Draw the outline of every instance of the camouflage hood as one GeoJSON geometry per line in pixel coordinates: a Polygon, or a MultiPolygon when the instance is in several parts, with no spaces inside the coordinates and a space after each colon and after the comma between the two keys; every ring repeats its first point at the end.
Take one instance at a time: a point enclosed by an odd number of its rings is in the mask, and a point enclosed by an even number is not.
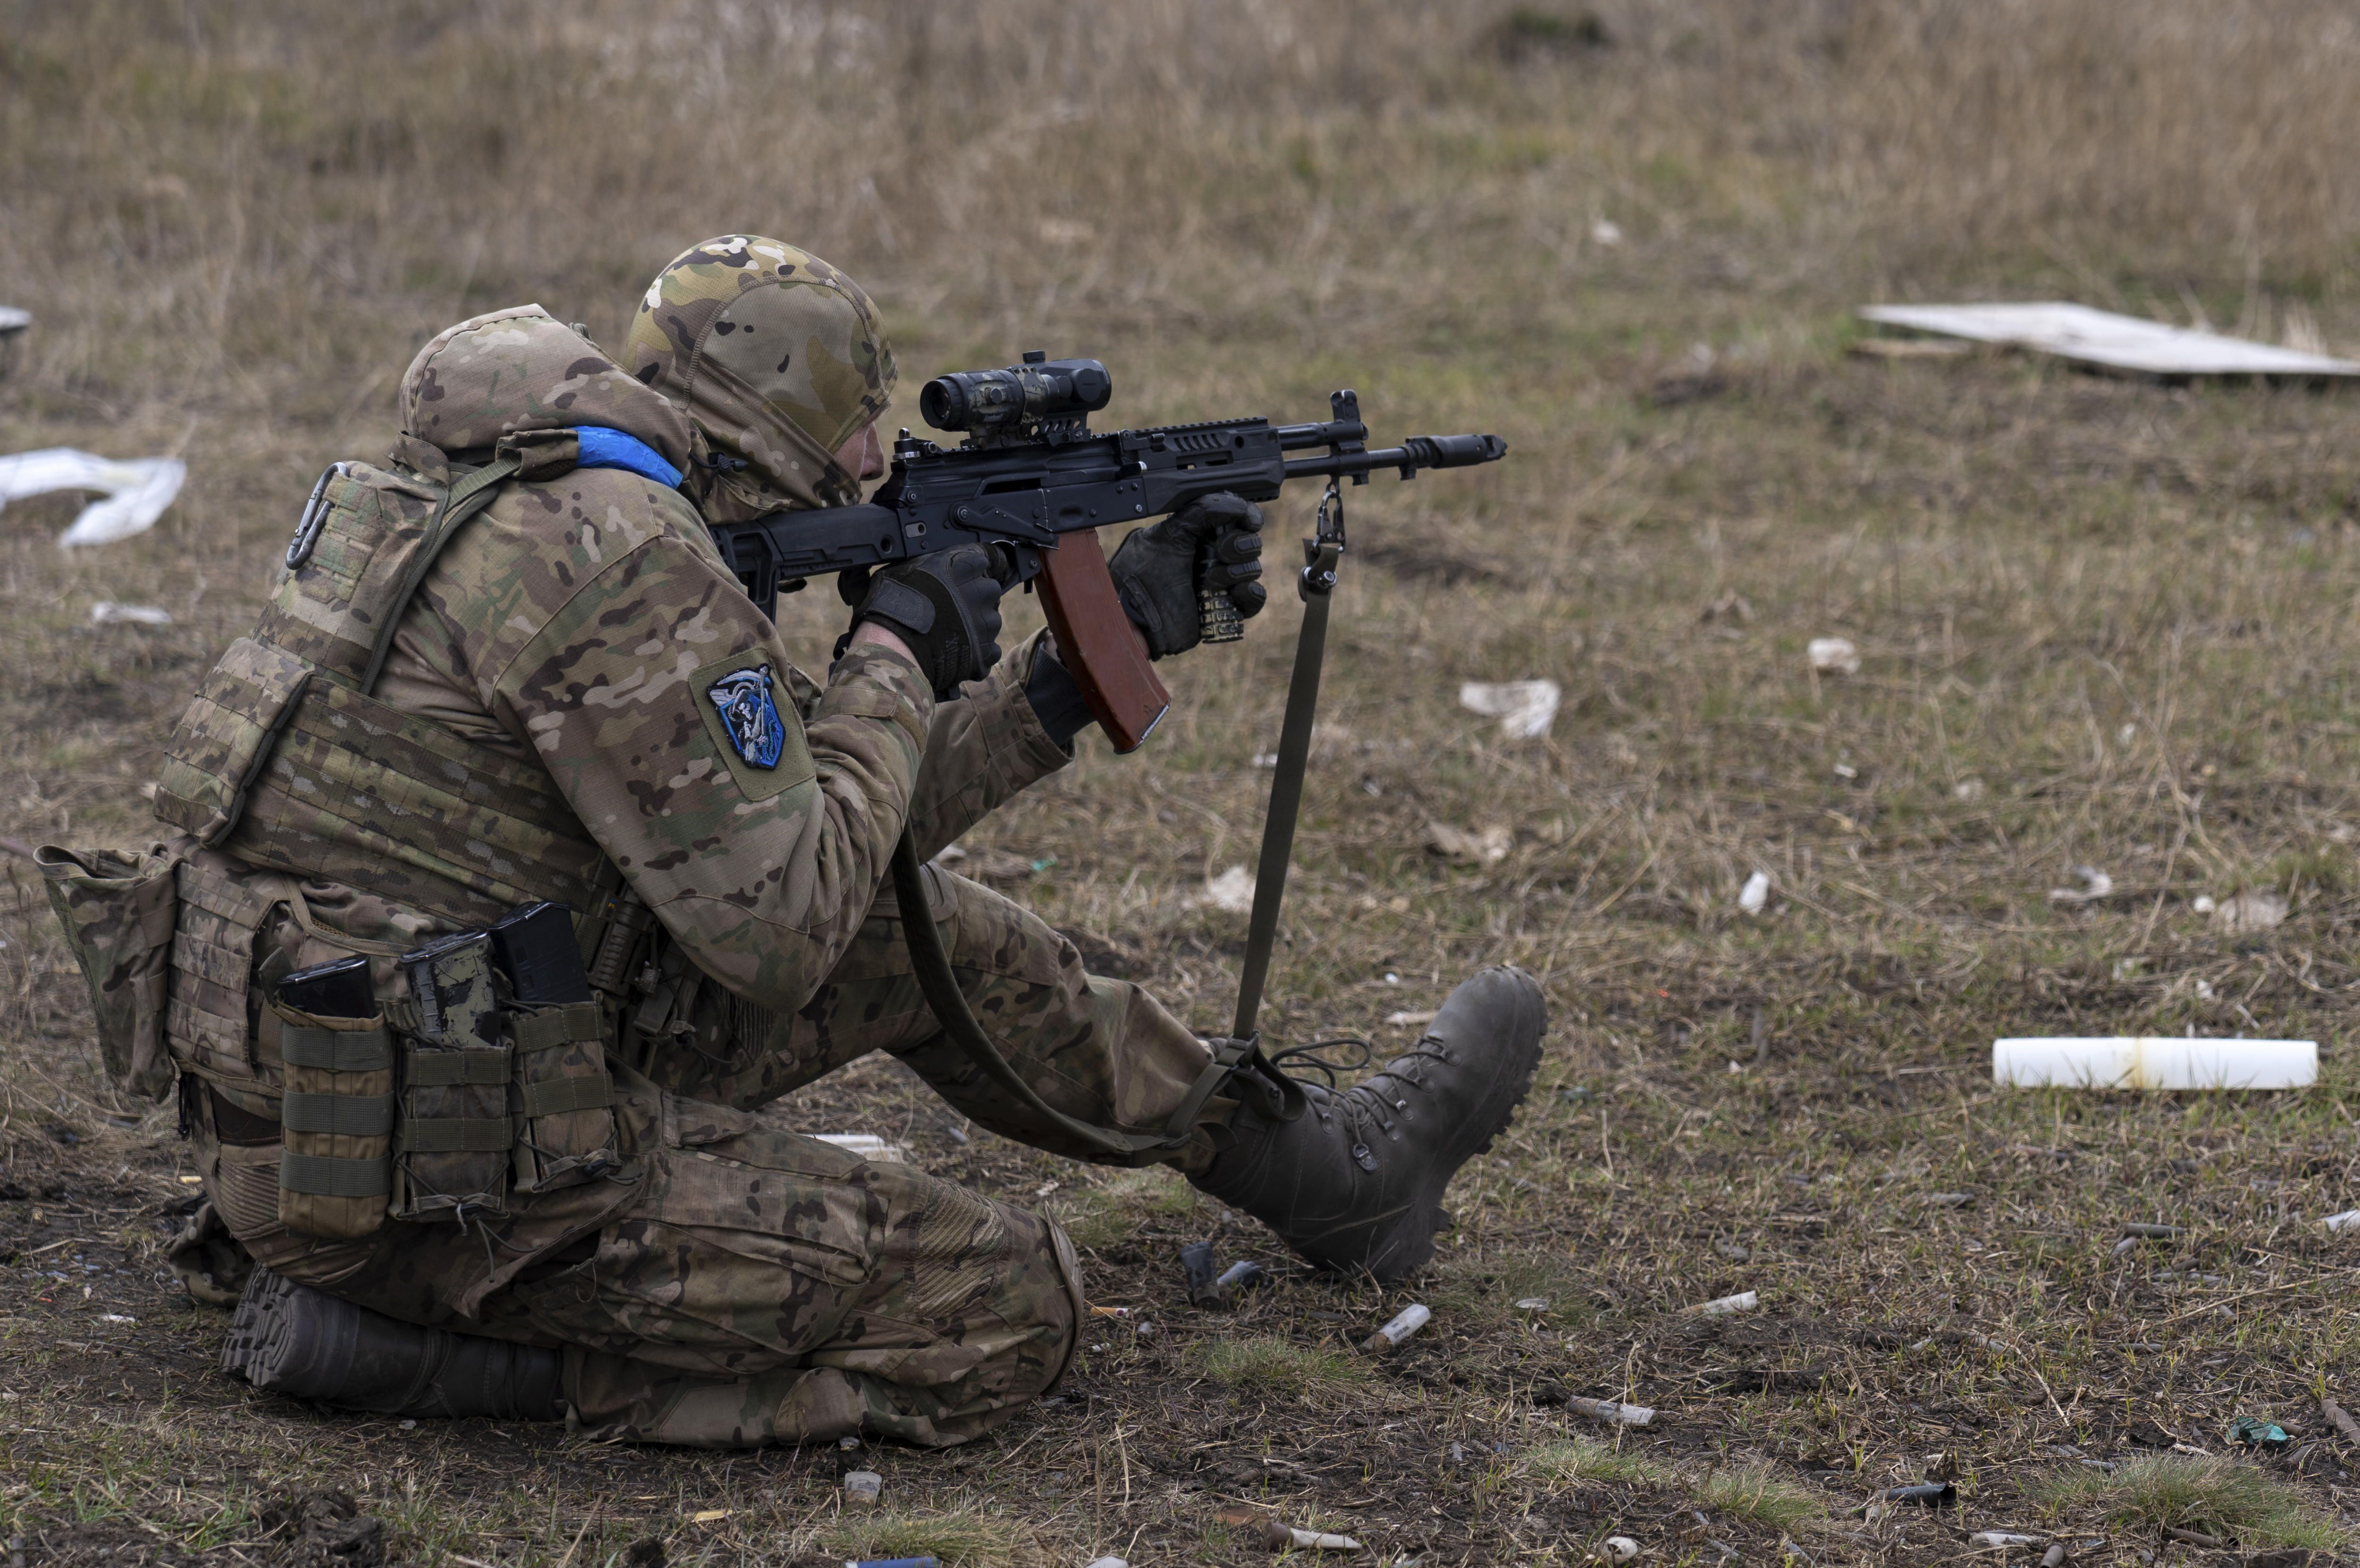
{"type": "Polygon", "coordinates": [[[849,504],[858,498],[858,480],[834,463],[834,454],[853,433],[883,414],[895,382],[895,365],[870,299],[857,285],[825,262],[788,245],[758,236],[725,235],[694,245],[670,263],[649,286],[625,340],[623,361],[633,375],[684,410],[718,463],[697,465],[706,483],[698,501],[710,521],[726,523],[783,508],[849,504]]]}
{"type": "Polygon", "coordinates": [[[689,465],[693,432],[679,409],[624,372],[587,338],[552,319],[537,304],[483,314],[446,329],[421,349],[402,378],[399,394],[404,430],[451,453],[489,447],[502,435],[521,431],[594,426],[623,430],[647,443],[679,469],[689,465]]]}

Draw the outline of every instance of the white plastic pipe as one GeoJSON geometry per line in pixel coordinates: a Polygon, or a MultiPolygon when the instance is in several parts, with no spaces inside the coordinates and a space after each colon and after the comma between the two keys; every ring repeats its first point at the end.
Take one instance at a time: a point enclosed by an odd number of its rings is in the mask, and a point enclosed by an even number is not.
{"type": "Polygon", "coordinates": [[[1994,1082],[2004,1086],[2161,1090],[2267,1090],[2308,1087],[2317,1080],[2317,1047],[2315,1041],[2161,1037],[2115,1037],[2112,1038],[2018,1038],[1995,1040],[1993,1054],[1994,1082]]]}

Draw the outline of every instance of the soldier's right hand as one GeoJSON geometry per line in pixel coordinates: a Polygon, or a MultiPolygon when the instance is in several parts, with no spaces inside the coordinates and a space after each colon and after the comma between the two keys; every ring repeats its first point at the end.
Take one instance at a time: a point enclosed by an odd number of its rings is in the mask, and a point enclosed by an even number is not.
{"type": "Polygon", "coordinates": [[[1002,626],[999,604],[1004,590],[999,572],[1006,568],[985,545],[968,545],[901,562],[869,574],[857,600],[852,627],[873,622],[895,633],[908,645],[938,701],[949,699],[962,682],[979,679],[998,662],[1002,653],[997,640],[1002,626]]]}

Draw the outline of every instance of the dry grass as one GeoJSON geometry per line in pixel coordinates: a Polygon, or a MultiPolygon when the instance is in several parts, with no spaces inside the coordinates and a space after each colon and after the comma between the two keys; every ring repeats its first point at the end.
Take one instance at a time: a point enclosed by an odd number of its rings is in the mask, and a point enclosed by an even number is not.
{"type": "Polygon", "coordinates": [[[195,400],[333,421],[386,405],[361,393],[421,337],[468,308],[540,297],[611,332],[652,265],[690,237],[752,223],[796,236],[878,285],[901,332],[938,333],[953,357],[1000,354],[1041,333],[1121,343],[1135,387],[1140,328],[1193,363],[1202,340],[1283,336],[1317,355],[1357,339],[1477,332],[1510,300],[1556,320],[1579,310],[1585,286],[1677,263],[1710,289],[2019,281],[2021,274],[2179,312],[2189,286],[2215,312],[2269,331],[2274,299],[2340,310],[2360,215],[2360,164],[2344,100],[2360,53],[2360,27],[2333,0],[2227,8],[2196,0],[1909,0],[1873,6],[1702,0],[1615,6],[1454,5],[1446,27],[1422,0],[1372,0],[1346,27],[1305,0],[1151,0],[1109,11],[1061,0],[959,9],[923,5],[526,4],[430,0],[352,10],[292,0],[210,8],[116,0],[63,8],[16,0],[0,59],[0,274],[47,322],[27,355],[38,387],[118,409],[195,400]],[[1590,237],[1602,218],[1629,236],[1620,254],[1590,237]]]}
{"type": "Polygon", "coordinates": [[[1756,1465],[1736,1469],[1714,1470],[1697,1486],[1697,1496],[1708,1506],[1732,1518],[1745,1519],[1770,1530],[1782,1532],[1791,1530],[1821,1511],[1819,1502],[1805,1489],[1781,1478],[1771,1465],[1756,1465]]]}
{"type": "Polygon", "coordinates": [[[1577,1434],[1539,1445],[1523,1457],[1523,1463],[1535,1475],[1552,1482],[1591,1480],[1663,1486],[1676,1484],[1678,1472],[1642,1449],[1622,1449],[1586,1435],[1577,1434]]]}
{"type": "Polygon", "coordinates": [[[2060,1472],[2047,1478],[2036,1491],[2059,1514],[2077,1513],[2095,1505],[2110,1523],[2131,1528],[2179,1527],[2253,1547],[2288,1547],[2333,1552],[2348,1543],[2352,1534],[2295,1490],[2248,1464],[2228,1459],[2163,1454],[2134,1459],[2113,1472],[2080,1470],[2060,1472]]]}
{"type": "MultiPolygon", "coordinates": [[[[1277,1508],[1446,1562],[1572,1563],[1611,1529],[1672,1562],[1800,1533],[1815,1562],[1950,1562],[1971,1530],[2052,1519],[2085,1563],[2136,1563],[2168,1516],[2305,1540],[2228,1503],[2265,1481],[2340,1531],[2353,1479],[2314,1399],[2348,1403],[2351,1246],[2314,1222],[2353,1203],[2360,666],[2360,469],[2346,397],[2102,382],[2015,360],[1871,365],[1842,354],[1863,296],[2047,295],[2360,345],[2351,18],[2321,3],[1718,0],[1548,6],[1233,0],[929,5],[13,4],[0,13],[0,295],[39,317],[0,389],[0,445],[185,454],[191,485],[158,531],[90,556],[60,556],[64,497],[0,515],[0,832],[19,840],[135,841],[163,733],[217,648],[246,629],[304,488],[325,461],[382,448],[393,377],[421,339],[459,315],[533,298],[611,339],[646,274],[684,242],[738,226],[795,237],[871,284],[913,376],[1047,345],[1113,364],[1119,419],[1314,411],[1354,384],[1379,430],[1496,429],[1514,449],[1498,469],[1356,491],[1327,701],[1267,1025],[1282,1044],[1430,1007],[1470,967],[1511,959],[1546,976],[1555,1020],[1538,1087],[1514,1129],[1449,1195],[1459,1223],[1415,1292],[1436,1322],[1382,1363],[1344,1351],[1404,1300],[1291,1271],[1218,1321],[1179,1304],[1179,1244],[1274,1259],[1267,1236],[1157,1176],[1092,1175],[958,1127],[906,1073],[867,1063],[796,1098],[791,1116],[906,1140],[927,1168],[1025,1203],[1047,1187],[1086,1246],[1090,1290],[1157,1332],[1098,1319],[1063,1400],[959,1453],[869,1452],[898,1508],[987,1530],[957,1551],[1235,1563],[1263,1555],[1221,1509],[1277,1508]],[[1995,1093],[1983,1057],[1995,1033],[2187,1031],[2320,1038],[2320,1090],[2252,1098],[1995,1093]],[[2300,1452],[2203,1482],[2138,1456],[2170,1441],[2209,1447],[2238,1412],[2287,1424],[2300,1452]],[[1459,681],[1533,676],[1567,690],[1552,736],[1516,746],[1455,703],[1459,681]],[[1863,1524],[1857,1505],[1941,1454],[1961,1468],[1962,1508],[1863,1524]],[[1630,1396],[1661,1413],[1610,1451],[1560,1398],[1630,1396]],[[2289,899],[2284,925],[2230,932],[2193,905],[2249,887],[2289,899]],[[1510,835],[1497,865],[1450,865],[1426,849],[1429,821],[1510,835]],[[1858,676],[1813,675],[1801,651],[1823,634],[1860,644],[1858,676]],[[95,598],[163,604],[171,627],[92,626],[95,598]],[[2108,870],[2116,893],[2086,909],[2049,901],[2080,865],[2108,870]],[[2117,1255],[2121,1222],[2163,1218],[2186,1235],[2117,1255]],[[1699,1321],[1683,1308],[1752,1288],[1758,1314],[1699,1321]],[[1762,917],[1734,908],[1754,868],[1775,882],[1762,917]]],[[[0,855],[0,1519],[40,1561],[233,1564],[258,1501],[301,1485],[351,1486],[416,1561],[596,1564],[650,1537],[681,1560],[791,1562],[833,1537],[834,1454],[703,1455],[588,1448],[552,1432],[356,1422],[240,1393],[211,1368],[222,1325],[156,1280],[158,1228],[188,1189],[168,1109],[123,1105],[94,1081],[83,1003],[25,866],[0,855]]],[[[1083,757],[982,831],[977,849],[1055,864],[1015,890],[1207,1029],[1227,1018],[1242,922],[1192,902],[1205,877],[1251,858],[1295,612],[1284,593],[1242,647],[1166,664],[1181,706],[1142,757],[1083,757]]],[[[823,593],[788,601],[784,625],[815,662],[837,627],[823,593]]]]}
{"type": "Polygon", "coordinates": [[[1298,1398],[1336,1394],[1368,1381],[1367,1367],[1348,1355],[1328,1346],[1304,1345],[1273,1336],[1262,1335],[1212,1341],[1204,1346],[1202,1358],[1206,1375],[1215,1382],[1244,1394],[1285,1396],[1298,1398]]]}
{"type": "Polygon", "coordinates": [[[841,1559],[875,1560],[934,1557],[946,1568],[1029,1568],[1046,1560],[1038,1543],[1019,1522],[1005,1516],[966,1511],[921,1515],[888,1514],[869,1518],[847,1516],[830,1527],[820,1541],[826,1552],[841,1559]]]}
{"type": "Polygon", "coordinates": [[[1207,1201],[1173,1172],[1159,1167],[1142,1170],[1116,1171],[1056,1207],[1057,1215],[1077,1245],[1094,1248],[1117,1244],[1133,1234],[1149,1219],[1179,1220],[1208,1206],[1207,1201]]]}

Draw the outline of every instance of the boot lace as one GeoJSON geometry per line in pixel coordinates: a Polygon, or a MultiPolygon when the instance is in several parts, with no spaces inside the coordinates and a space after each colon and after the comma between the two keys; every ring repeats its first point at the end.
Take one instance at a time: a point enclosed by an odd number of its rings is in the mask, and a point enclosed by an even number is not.
{"type": "Polygon", "coordinates": [[[1345,1035],[1313,1041],[1267,1053],[1267,1060],[1272,1066],[1283,1070],[1291,1062],[1299,1063],[1303,1069],[1321,1073],[1327,1088],[1335,1091],[1339,1073],[1359,1072],[1373,1060],[1374,1049],[1371,1041],[1356,1035],[1345,1035]],[[1357,1050],[1358,1055],[1350,1061],[1331,1062],[1317,1054],[1321,1051],[1348,1048],[1357,1050]]]}
{"type": "Polygon", "coordinates": [[[1422,1089],[1424,1062],[1448,1061],[1443,1042],[1429,1034],[1378,1074],[1345,1092],[1336,1092],[1338,1073],[1362,1069],[1374,1058],[1373,1045],[1361,1036],[1344,1036],[1289,1048],[1270,1055],[1273,1065],[1294,1061],[1323,1074],[1329,1094],[1312,1107],[1322,1118],[1339,1113],[1353,1138],[1351,1156],[1365,1171],[1377,1168],[1372,1144],[1393,1131],[1394,1117],[1407,1108],[1401,1090],[1422,1089]],[[1330,1047],[1355,1047],[1359,1054],[1349,1062],[1331,1062],[1312,1053],[1330,1047]]]}

